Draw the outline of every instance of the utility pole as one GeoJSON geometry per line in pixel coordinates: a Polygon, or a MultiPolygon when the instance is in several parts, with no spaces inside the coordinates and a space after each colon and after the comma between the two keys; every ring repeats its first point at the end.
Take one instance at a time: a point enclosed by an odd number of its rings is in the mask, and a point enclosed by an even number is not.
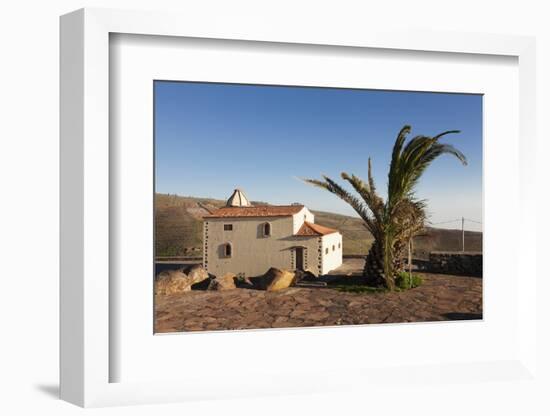
{"type": "Polygon", "coordinates": [[[462,224],[462,252],[465,252],[465,239],[464,222],[464,217],[461,218],[462,224]]]}

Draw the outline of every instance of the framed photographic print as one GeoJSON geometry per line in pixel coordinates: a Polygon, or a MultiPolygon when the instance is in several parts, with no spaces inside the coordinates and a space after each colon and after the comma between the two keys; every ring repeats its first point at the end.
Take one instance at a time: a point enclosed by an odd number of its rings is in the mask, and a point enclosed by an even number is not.
{"type": "Polygon", "coordinates": [[[482,319],[482,95],[471,94],[232,84],[157,80],[154,84],[155,130],[155,332],[273,328],[482,319]],[[358,173],[340,173],[343,165],[369,176],[362,180],[358,173]],[[307,188],[308,183],[330,192],[337,198],[307,188]],[[407,135],[425,129],[438,133],[407,135]],[[299,180],[323,173],[331,176],[299,180]],[[402,125],[405,119],[417,127],[402,125]],[[448,128],[449,123],[461,129],[448,128]]]}
{"type": "Polygon", "coordinates": [[[281,28],[247,20],[205,25],[188,16],[86,9],[61,17],[61,187],[62,191],[61,396],[83,407],[278,394],[314,393],[367,388],[374,393],[398,378],[403,388],[434,383],[528,380],[534,372],[535,331],[533,217],[524,214],[530,206],[528,178],[533,169],[534,43],[530,38],[468,34],[437,34],[373,31],[337,32],[314,27],[306,33],[298,27],[281,28]]]}

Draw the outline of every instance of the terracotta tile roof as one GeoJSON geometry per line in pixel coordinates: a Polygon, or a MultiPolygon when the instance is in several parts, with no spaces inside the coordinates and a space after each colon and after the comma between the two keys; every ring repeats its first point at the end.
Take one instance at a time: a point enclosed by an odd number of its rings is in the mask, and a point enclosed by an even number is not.
{"type": "Polygon", "coordinates": [[[274,206],[268,205],[264,205],[260,206],[232,207],[222,207],[203,217],[204,218],[226,218],[249,217],[272,217],[291,216],[301,211],[305,207],[302,205],[274,206]]]}
{"type": "Polygon", "coordinates": [[[339,231],[338,230],[326,227],[316,224],[305,221],[302,226],[295,235],[298,236],[320,236],[334,233],[339,231]]]}

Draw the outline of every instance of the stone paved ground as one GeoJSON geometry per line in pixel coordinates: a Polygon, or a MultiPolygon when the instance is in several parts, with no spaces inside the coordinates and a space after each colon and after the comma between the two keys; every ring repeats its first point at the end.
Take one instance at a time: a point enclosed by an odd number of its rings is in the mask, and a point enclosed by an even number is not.
{"type": "Polygon", "coordinates": [[[403,292],[383,293],[365,293],[359,294],[343,292],[329,288],[304,288],[292,287],[279,292],[269,292],[246,289],[237,289],[225,292],[193,291],[178,295],[156,297],[156,332],[168,332],[265,328],[298,327],[379,323],[418,322],[465,319],[482,319],[482,278],[419,273],[424,277],[424,283],[420,287],[403,292]]]}

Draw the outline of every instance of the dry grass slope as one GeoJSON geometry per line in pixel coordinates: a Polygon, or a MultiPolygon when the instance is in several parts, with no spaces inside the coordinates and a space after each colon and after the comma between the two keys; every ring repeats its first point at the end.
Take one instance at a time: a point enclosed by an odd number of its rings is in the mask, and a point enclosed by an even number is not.
{"type": "MultiPolygon", "coordinates": [[[[155,222],[156,256],[202,256],[202,218],[208,211],[224,205],[225,201],[206,198],[201,198],[164,194],[155,194],[155,222]]],[[[339,229],[343,235],[344,255],[354,255],[365,254],[368,250],[373,238],[363,225],[360,219],[343,215],[318,211],[312,211],[315,215],[315,222],[324,226],[339,229]]],[[[415,239],[415,257],[426,258],[430,251],[457,251],[461,249],[461,230],[452,230],[432,228],[428,228],[424,236],[415,239]]],[[[482,234],[477,232],[466,232],[465,243],[467,251],[482,251],[482,234]]],[[[266,204],[254,200],[252,204],[266,204]]]]}

